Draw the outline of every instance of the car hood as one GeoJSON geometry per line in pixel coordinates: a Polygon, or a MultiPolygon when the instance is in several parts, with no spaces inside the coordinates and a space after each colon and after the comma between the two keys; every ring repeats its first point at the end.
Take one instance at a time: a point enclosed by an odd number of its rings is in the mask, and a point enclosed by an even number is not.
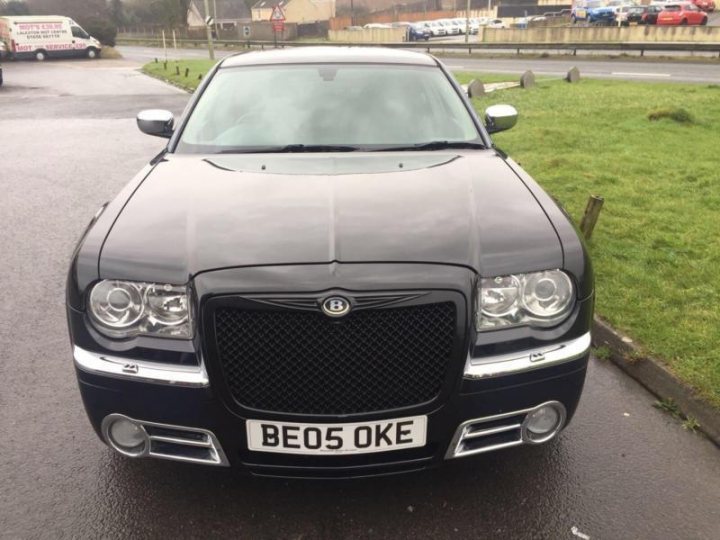
{"type": "Polygon", "coordinates": [[[184,283],[200,272],[227,267],[312,263],[409,262],[461,265],[487,275],[562,267],[562,250],[555,229],[525,184],[493,150],[484,151],[340,154],[274,154],[202,156],[172,155],[157,163],[118,216],[105,241],[100,258],[100,277],[178,283],[184,283]]]}

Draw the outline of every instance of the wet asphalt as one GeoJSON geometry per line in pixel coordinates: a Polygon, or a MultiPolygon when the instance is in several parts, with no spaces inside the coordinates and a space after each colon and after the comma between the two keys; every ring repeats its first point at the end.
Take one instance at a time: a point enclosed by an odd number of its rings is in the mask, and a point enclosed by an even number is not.
{"type": "Polygon", "coordinates": [[[4,64],[6,85],[0,89],[0,284],[3,300],[0,304],[0,538],[188,538],[197,537],[272,538],[379,538],[720,539],[720,450],[699,435],[686,431],[679,422],[653,407],[654,398],[613,366],[593,358],[583,399],[573,423],[554,444],[533,448],[522,447],[456,462],[442,469],[386,478],[348,481],[286,481],[247,477],[228,470],[157,461],[132,461],[115,455],[98,441],[85,417],[74,376],[64,317],[64,279],[73,244],[99,205],[110,198],[162,147],[162,140],[144,136],[135,128],[134,115],[139,109],[161,107],[180,113],[188,95],[138,73],[131,62],[105,60],[4,64]]]}

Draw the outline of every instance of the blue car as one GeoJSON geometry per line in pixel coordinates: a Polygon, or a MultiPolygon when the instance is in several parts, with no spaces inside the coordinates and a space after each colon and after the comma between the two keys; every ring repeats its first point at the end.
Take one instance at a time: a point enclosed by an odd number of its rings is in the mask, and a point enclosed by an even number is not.
{"type": "Polygon", "coordinates": [[[582,4],[576,5],[571,12],[571,19],[574,24],[580,21],[585,21],[591,24],[612,24],[615,19],[615,8],[607,6],[600,0],[591,0],[582,4]]]}
{"type": "Polygon", "coordinates": [[[393,23],[392,26],[397,28],[402,27],[407,29],[407,37],[408,41],[418,41],[423,40],[428,41],[433,34],[429,28],[419,24],[414,24],[406,22],[399,22],[397,23],[393,23]]]}

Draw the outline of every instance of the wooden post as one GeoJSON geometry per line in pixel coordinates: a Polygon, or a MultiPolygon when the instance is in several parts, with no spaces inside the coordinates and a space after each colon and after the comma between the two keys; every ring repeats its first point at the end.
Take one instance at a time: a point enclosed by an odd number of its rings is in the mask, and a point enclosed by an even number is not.
{"type": "Polygon", "coordinates": [[[580,226],[581,232],[588,241],[591,237],[597,221],[604,202],[603,198],[599,196],[591,195],[588,201],[580,226]]]}

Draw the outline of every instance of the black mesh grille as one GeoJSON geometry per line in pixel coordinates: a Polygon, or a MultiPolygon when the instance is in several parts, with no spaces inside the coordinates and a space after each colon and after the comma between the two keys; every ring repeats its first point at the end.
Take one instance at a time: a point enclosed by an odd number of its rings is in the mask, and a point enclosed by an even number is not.
{"type": "Polygon", "coordinates": [[[451,360],[456,324],[455,305],[451,302],[406,307],[357,311],[338,321],[315,311],[257,311],[223,307],[214,312],[219,360],[232,395],[241,405],[269,411],[326,415],[358,413],[393,409],[427,402],[439,395],[451,360]]]}

